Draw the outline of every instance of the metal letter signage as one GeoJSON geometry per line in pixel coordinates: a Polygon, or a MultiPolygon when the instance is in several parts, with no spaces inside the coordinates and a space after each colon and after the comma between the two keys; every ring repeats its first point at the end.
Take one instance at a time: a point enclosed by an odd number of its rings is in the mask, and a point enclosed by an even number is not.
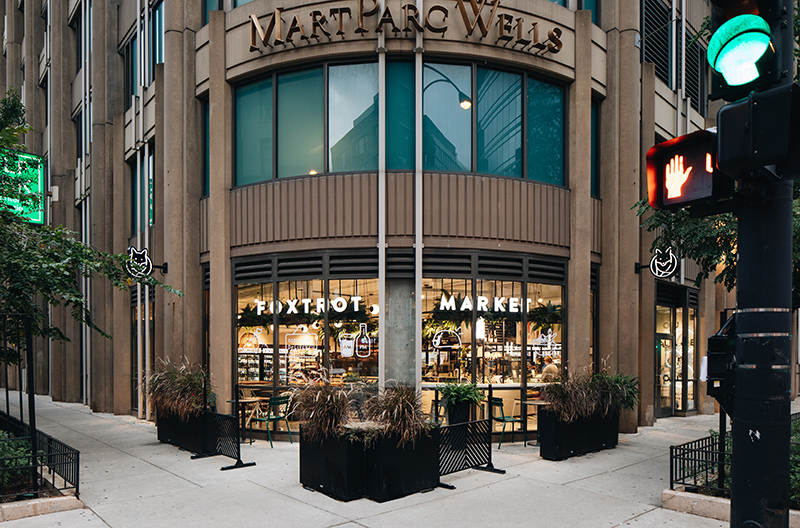
{"type": "Polygon", "coordinates": [[[656,249],[649,266],[652,274],[656,277],[664,279],[671,277],[677,273],[679,263],[677,258],[670,247],[665,255],[660,249],[656,249]]]}

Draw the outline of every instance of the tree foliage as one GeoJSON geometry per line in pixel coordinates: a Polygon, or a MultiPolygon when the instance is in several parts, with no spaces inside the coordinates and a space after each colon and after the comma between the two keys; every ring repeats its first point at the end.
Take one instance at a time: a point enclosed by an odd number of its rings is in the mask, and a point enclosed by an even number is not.
{"type": "MultiPolygon", "coordinates": [[[[11,89],[0,102],[0,195],[0,313],[31,315],[35,334],[60,340],[68,340],[64,332],[49,321],[47,307],[63,306],[79,321],[107,336],[93,321],[91,312],[86,309],[86,301],[80,285],[82,277],[102,277],[110,281],[113,287],[126,290],[130,283],[124,267],[128,257],[124,254],[110,254],[80,242],[79,235],[62,226],[50,226],[27,223],[20,215],[19,209],[9,205],[9,201],[16,201],[28,209],[42,208],[43,197],[27,192],[29,182],[17,168],[31,162],[20,159],[18,152],[26,150],[19,137],[32,129],[25,123],[25,109],[15,91],[11,89]]],[[[160,283],[150,276],[141,281],[154,286],[160,283]]],[[[181,293],[163,286],[174,293],[181,293]]]]}

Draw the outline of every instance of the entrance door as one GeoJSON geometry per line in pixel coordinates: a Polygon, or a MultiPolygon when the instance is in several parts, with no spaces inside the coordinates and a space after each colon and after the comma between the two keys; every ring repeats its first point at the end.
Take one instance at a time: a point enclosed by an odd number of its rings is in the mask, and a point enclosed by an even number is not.
{"type": "Polygon", "coordinates": [[[657,389],[658,417],[674,416],[675,408],[675,379],[676,363],[674,349],[674,338],[670,335],[659,334],[656,336],[657,380],[657,389]]]}

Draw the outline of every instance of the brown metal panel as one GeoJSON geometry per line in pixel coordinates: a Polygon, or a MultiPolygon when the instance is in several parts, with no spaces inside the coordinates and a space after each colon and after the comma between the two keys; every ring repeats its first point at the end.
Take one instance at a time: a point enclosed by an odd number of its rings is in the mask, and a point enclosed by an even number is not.
{"type": "Polygon", "coordinates": [[[361,177],[367,184],[369,188],[369,196],[372,198],[369,202],[371,210],[368,215],[369,225],[369,231],[364,235],[373,236],[377,236],[378,232],[378,182],[377,178],[366,174],[361,177]]]}
{"type": "Polygon", "coordinates": [[[277,193],[277,201],[283,212],[277,219],[279,223],[280,229],[278,236],[278,240],[287,240],[291,239],[291,227],[288,220],[289,213],[292,209],[293,205],[292,199],[293,197],[290,192],[290,187],[289,183],[285,181],[278,182],[277,193]]]}
{"type": "Polygon", "coordinates": [[[316,227],[319,238],[324,238],[327,230],[328,220],[327,216],[328,206],[328,202],[330,198],[330,189],[329,180],[326,178],[320,178],[317,218],[317,223],[316,227]]]}
{"type": "Polygon", "coordinates": [[[276,220],[275,222],[276,209],[274,199],[275,191],[275,187],[274,183],[265,186],[266,195],[265,200],[268,209],[265,216],[267,219],[267,227],[265,235],[265,242],[274,240],[275,238],[276,220]]]}

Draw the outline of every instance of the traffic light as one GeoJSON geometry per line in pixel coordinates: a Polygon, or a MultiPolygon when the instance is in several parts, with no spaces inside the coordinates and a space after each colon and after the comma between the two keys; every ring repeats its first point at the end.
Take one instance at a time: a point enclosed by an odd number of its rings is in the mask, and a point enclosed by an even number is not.
{"type": "Polygon", "coordinates": [[[775,85],[792,82],[793,60],[792,16],[794,0],[712,0],[711,34],[707,54],[708,62],[713,70],[711,100],[723,99],[727,101],[734,101],[744,98],[753,90],[763,90],[775,85]]]}
{"type": "Polygon", "coordinates": [[[710,204],[732,196],[734,191],[734,181],[722,173],[716,167],[717,133],[713,129],[699,131],[658,144],[651,148],[647,154],[648,201],[653,208],[673,211],[698,204],[710,204]]]}

